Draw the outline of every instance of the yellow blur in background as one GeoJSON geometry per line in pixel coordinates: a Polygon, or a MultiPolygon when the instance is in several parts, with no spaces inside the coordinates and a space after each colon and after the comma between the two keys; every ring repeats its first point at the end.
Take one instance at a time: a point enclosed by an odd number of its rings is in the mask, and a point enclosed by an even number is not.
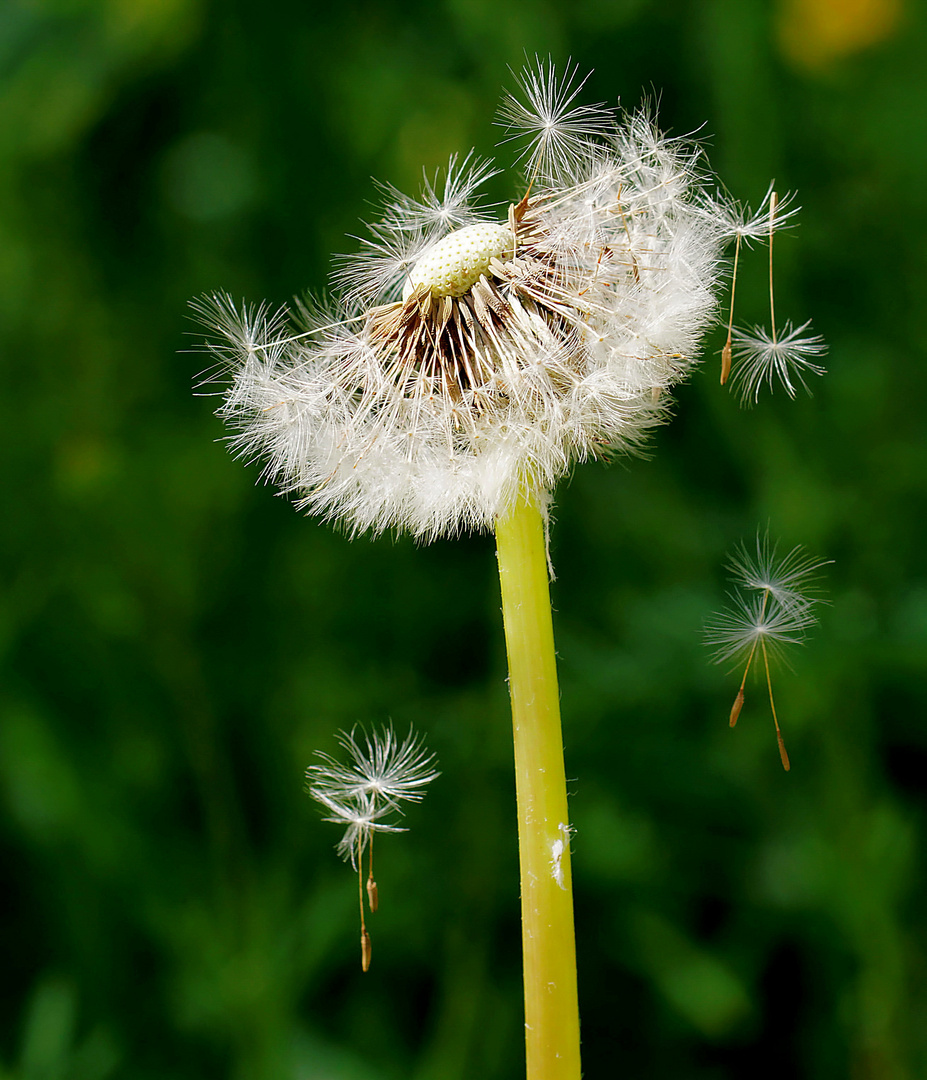
{"type": "Polygon", "coordinates": [[[783,0],[779,20],[779,39],[784,52],[794,63],[811,70],[825,68],[834,62],[884,42],[895,35],[903,22],[903,0],[783,0]]]}

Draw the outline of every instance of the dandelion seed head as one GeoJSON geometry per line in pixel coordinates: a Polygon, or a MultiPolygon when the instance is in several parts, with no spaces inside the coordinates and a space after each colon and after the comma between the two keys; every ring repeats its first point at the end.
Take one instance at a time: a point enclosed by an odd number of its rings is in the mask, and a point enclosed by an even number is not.
{"type": "MultiPolygon", "coordinates": [[[[331,302],[278,310],[235,304],[222,293],[199,302],[198,313],[211,332],[216,378],[229,380],[219,414],[234,431],[229,444],[301,508],[357,532],[403,529],[422,539],[492,527],[497,516],[532,491],[542,498],[579,461],[638,451],[652,428],[667,417],[671,391],[697,364],[703,334],[718,314],[718,290],[726,274],[722,251],[735,229],[753,235],[754,221],[708,194],[710,181],[699,147],[661,134],[649,109],[630,114],[577,101],[583,85],[571,64],[561,74],[550,61],[536,61],[502,107],[511,134],[526,136],[530,189],[502,215],[479,204],[479,191],[495,166],[473,154],[451,159],[443,181],[428,178],[417,200],[386,187],[384,208],[356,253],[340,259],[331,302]]],[[[749,394],[775,368],[793,379],[812,368],[808,341],[778,344],[744,370],[749,394]]]]}

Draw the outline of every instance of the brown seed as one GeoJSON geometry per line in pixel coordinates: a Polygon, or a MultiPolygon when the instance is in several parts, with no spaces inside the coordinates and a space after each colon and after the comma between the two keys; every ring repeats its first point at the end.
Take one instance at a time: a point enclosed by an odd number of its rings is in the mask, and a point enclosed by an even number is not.
{"type": "Polygon", "coordinates": [[[376,882],[372,877],[368,877],[366,884],[369,908],[372,913],[377,911],[378,907],[378,890],[376,882]]]}
{"type": "Polygon", "coordinates": [[[371,960],[371,940],[368,932],[364,929],[361,936],[361,950],[362,968],[363,972],[367,972],[369,968],[371,960]]]}
{"type": "Polygon", "coordinates": [[[733,705],[731,709],[729,721],[730,727],[734,727],[736,724],[740,714],[744,701],[744,692],[742,687],[738,692],[733,705]]]}
{"type": "Polygon", "coordinates": [[[727,382],[731,370],[732,358],[731,338],[730,333],[721,353],[722,367],[721,366],[720,384],[723,385],[727,382]]]}
{"type": "Polygon", "coordinates": [[[785,771],[790,771],[790,762],[781,733],[777,731],[777,738],[781,761],[785,771]]]}

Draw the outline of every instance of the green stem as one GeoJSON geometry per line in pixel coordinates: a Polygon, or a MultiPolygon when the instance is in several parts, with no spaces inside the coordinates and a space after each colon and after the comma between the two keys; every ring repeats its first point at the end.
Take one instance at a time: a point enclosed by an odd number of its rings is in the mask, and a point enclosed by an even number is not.
{"type": "Polygon", "coordinates": [[[496,535],[513,717],[520,866],[526,1033],[527,1080],[580,1080],[579,1028],[567,798],[547,564],[544,521],[536,500],[514,506],[496,521],[496,535]]]}

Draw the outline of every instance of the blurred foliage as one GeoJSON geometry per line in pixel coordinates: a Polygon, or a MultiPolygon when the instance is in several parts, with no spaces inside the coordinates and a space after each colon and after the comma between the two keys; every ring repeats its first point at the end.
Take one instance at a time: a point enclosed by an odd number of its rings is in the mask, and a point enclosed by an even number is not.
{"type": "MultiPolygon", "coordinates": [[[[659,98],[662,124],[678,134],[704,127],[713,165],[736,196],[758,202],[771,176],[804,202],[800,229],[777,244],[779,307],[828,337],[830,375],[794,405],[778,394],[743,412],[717,384],[716,355],[679,396],[677,420],[655,438],[650,460],[580,468],[558,494],[553,556],[568,769],[574,779],[575,873],[585,1067],[588,1076],[908,1080],[927,1075],[925,845],[927,603],[924,296],[927,292],[927,71],[924,9],[900,0],[574,0],[315,3],[187,0],[7,0],[0,8],[0,297],[3,475],[0,737],[1,954],[0,1073],[4,1080],[231,1077],[235,1080],[508,1080],[522,1074],[517,873],[504,657],[491,538],[416,547],[404,539],[354,540],[296,514],[225,453],[210,401],[189,392],[202,358],[192,354],[187,299],[214,288],[276,301],[325,284],[330,252],[349,249],[378,179],[412,190],[454,150],[492,152],[491,119],[508,71],[536,52],[594,69],[590,100],[659,98]],[[768,522],[772,533],[830,559],[823,624],[776,687],[793,773],[782,773],[759,684],[732,734],[725,721],[737,678],[707,664],[699,627],[724,598],[724,552],[768,522]],[[402,836],[382,841],[372,972],[359,972],[353,877],[330,850],[337,838],[302,793],[302,770],[337,728],[389,718],[424,730],[444,773],[402,836]]],[[[738,284],[740,319],[764,319],[762,257],[738,284]]],[[[511,174],[494,182],[500,201],[519,193],[511,174]]]]}

